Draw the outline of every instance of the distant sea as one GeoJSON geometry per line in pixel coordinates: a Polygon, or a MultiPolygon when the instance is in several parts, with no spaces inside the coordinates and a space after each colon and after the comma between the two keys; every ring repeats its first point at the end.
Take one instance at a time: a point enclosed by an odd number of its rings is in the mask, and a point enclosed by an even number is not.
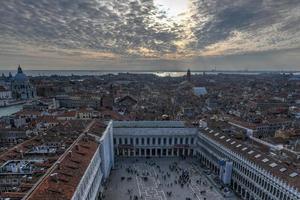
{"type": "MultiPolygon", "coordinates": [[[[24,69],[25,73],[29,76],[34,76],[32,77],[41,76],[49,76],[53,75],[66,76],[76,75],[83,76],[83,75],[96,76],[108,74],[128,73],[137,74],[155,74],[159,76],[166,76],[177,77],[182,76],[186,74],[186,71],[113,71],[91,70],[28,70],[24,69]]],[[[202,73],[211,74],[235,74],[252,75],[256,75],[264,73],[291,73],[295,75],[300,75],[300,72],[293,71],[289,72],[289,71],[284,72],[280,71],[192,71],[192,74],[204,74],[202,73]]],[[[11,72],[13,76],[16,74],[16,70],[0,70],[0,77],[3,72],[6,76],[10,73],[11,72]]]]}

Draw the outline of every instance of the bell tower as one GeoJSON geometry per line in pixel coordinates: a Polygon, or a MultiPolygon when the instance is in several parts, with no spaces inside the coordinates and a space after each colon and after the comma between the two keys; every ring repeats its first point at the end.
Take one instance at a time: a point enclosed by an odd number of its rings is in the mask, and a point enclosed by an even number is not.
{"type": "Polygon", "coordinates": [[[187,81],[189,81],[190,83],[191,79],[191,72],[189,68],[187,71],[187,81]]]}

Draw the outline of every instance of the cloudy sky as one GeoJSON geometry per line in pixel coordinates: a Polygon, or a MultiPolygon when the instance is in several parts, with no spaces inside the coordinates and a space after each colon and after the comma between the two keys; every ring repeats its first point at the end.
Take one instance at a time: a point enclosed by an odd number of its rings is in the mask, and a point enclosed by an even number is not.
{"type": "Polygon", "coordinates": [[[300,0],[295,0],[6,0],[0,2],[0,69],[14,69],[19,63],[27,69],[87,69],[110,70],[185,70],[189,68],[196,70],[208,70],[212,69],[233,70],[300,70],[300,0]]]}

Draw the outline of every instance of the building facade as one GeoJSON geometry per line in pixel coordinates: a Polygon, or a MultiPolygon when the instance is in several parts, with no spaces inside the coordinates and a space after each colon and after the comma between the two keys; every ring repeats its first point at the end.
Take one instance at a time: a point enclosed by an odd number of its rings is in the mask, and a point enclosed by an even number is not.
{"type": "Polygon", "coordinates": [[[223,185],[229,187],[237,193],[242,199],[249,200],[297,200],[300,198],[299,187],[299,176],[296,170],[283,165],[279,163],[268,155],[254,150],[244,144],[240,144],[237,140],[216,132],[208,128],[187,128],[183,122],[161,121],[144,121],[140,122],[113,122],[113,132],[114,152],[115,156],[130,157],[161,157],[184,156],[193,156],[197,158],[201,164],[207,167],[213,173],[217,176],[223,185]]]}
{"type": "Polygon", "coordinates": [[[0,107],[9,105],[9,103],[12,98],[12,92],[10,90],[6,90],[4,87],[0,86],[0,107]]]}
{"type": "Polygon", "coordinates": [[[257,199],[266,200],[295,200],[300,198],[300,194],[296,186],[299,179],[298,174],[278,165],[280,164],[274,162],[261,152],[259,153],[229,138],[227,138],[223,135],[207,128],[199,132],[197,136],[197,142],[196,157],[198,157],[200,162],[217,175],[220,175],[222,168],[221,161],[231,162],[232,164],[231,175],[230,180],[227,184],[238,194],[244,199],[249,200],[259,200],[257,199]],[[238,151],[233,151],[232,148],[227,147],[233,146],[238,151]],[[252,157],[258,160],[255,162],[250,158],[252,157]],[[227,145],[223,145],[222,142],[227,143],[227,145]],[[273,173],[278,169],[278,173],[273,173]],[[272,169],[269,172],[268,168],[272,169]]]}
{"type": "Polygon", "coordinates": [[[182,122],[172,121],[136,121],[134,122],[113,122],[114,147],[114,151],[116,156],[125,156],[148,157],[160,157],[183,156],[190,156],[194,155],[195,136],[197,132],[196,128],[186,128],[182,122]]]}
{"type": "Polygon", "coordinates": [[[30,83],[29,79],[23,72],[21,67],[19,65],[17,73],[13,79],[11,85],[13,99],[14,98],[18,100],[25,100],[32,99],[36,97],[36,90],[34,86],[30,83]]]}

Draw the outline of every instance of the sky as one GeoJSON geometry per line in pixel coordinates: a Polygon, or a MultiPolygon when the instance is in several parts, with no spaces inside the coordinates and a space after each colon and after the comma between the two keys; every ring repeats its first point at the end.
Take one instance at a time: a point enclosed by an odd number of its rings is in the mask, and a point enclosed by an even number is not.
{"type": "Polygon", "coordinates": [[[184,71],[189,68],[195,70],[300,70],[300,0],[295,0],[6,0],[0,2],[0,69],[14,69],[20,64],[24,69],[67,70],[77,69],[86,70],[134,70],[157,71],[184,71]]]}

